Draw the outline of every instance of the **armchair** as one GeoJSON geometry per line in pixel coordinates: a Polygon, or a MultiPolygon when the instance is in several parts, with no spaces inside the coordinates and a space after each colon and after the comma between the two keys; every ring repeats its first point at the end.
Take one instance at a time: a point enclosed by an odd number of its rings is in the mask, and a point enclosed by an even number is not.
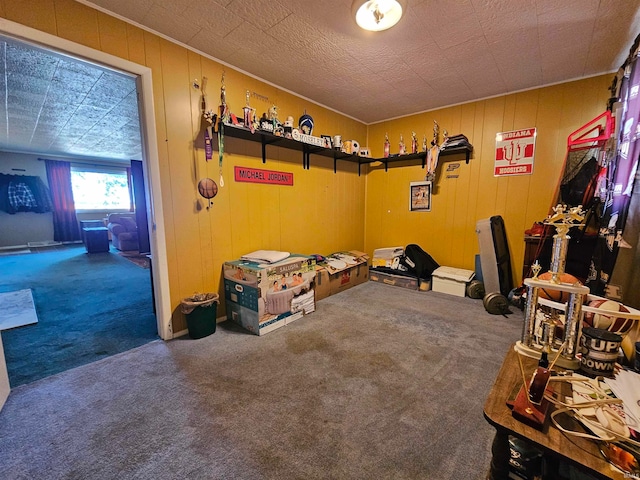
{"type": "Polygon", "coordinates": [[[112,244],[117,250],[124,251],[138,250],[139,246],[136,220],[134,214],[120,213],[114,213],[108,215],[108,223],[107,227],[111,233],[112,244]]]}

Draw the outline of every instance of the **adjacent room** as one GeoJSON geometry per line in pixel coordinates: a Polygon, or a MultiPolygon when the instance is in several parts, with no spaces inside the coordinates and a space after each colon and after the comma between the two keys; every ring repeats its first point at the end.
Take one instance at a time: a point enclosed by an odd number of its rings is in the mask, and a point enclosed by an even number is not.
{"type": "Polygon", "coordinates": [[[11,386],[18,386],[158,339],[152,300],[148,235],[136,83],[135,77],[14,39],[2,37],[6,135],[0,158],[0,190],[2,194],[0,244],[1,292],[5,292],[2,308],[10,319],[2,325],[6,345],[5,354],[11,386]]]}
{"type": "Polygon", "coordinates": [[[284,2],[280,0],[143,0],[0,0],[0,70],[0,291],[6,325],[0,333],[0,478],[175,478],[616,479],[640,477],[640,326],[638,160],[640,6],[635,1],[469,0],[450,2],[427,0],[284,2]]]}

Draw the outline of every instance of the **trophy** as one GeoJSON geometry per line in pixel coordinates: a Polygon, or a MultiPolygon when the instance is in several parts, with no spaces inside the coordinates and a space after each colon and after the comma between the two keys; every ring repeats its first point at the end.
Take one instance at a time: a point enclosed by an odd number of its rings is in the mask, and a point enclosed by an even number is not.
{"type": "Polygon", "coordinates": [[[581,206],[568,208],[564,205],[557,205],[544,223],[555,227],[557,231],[553,238],[550,278],[539,278],[540,265],[536,265],[533,278],[527,278],[523,281],[527,288],[527,298],[522,337],[516,344],[515,348],[519,353],[538,359],[551,350],[557,351],[558,365],[565,368],[579,369],[580,363],[576,356],[578,352],[581,329],[583,299],[589,294],[589,288],[578,283],[563,283],[567,251],[570,238],[568,234],[569,229],[575,226],[583,226],[584,213],[581,206]],[[550,329],[542,307],[546,307],[556,312],[563,312],[564,319],[560,321],[560,315],[554,314],[554,327],[550,329]],[[561,338],[556,338],[555,332],[560,332],[561,338]]]}

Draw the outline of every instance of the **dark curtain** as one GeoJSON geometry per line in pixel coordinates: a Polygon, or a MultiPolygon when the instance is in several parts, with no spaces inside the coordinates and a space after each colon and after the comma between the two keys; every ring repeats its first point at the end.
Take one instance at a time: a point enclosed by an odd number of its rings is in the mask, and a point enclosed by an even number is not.
{"type": "Polygon", "coordinates": [[[638,61],[639,49],[638,44],[640,36],[634,43],[627,61],[622,67],[624,73],[618,86],[620,91],[616,98],[622,103],[621,116],[615,120],[620,126],[615,158],[607,165],[607,195],[603,202],[604,208],[598,247],[593,260],[594,271],[588,284],[593,294],[604,295],[606,286],[609,282],[618,257],[620,245],[624,237],[624,231],[634,186],[634,181],[640,156],[640,137],[637,133],[639,129],[640,105],[640,65],[638,61]]]}
{"type": "Polygon", "coordinates": [[[80,233],[77,221],[71,183],[71,171],[69,162],[45,160],[47,175],[53,206],[54,240],[61,242],[68,242],[77,241],[81,239],[80,233]]]}
{"type": "Polygon", "coordinates": [[[140,253],[150,253],[150,245],[149,230],[146,206],[146,194],[144,182],[144,178],[143,165],[142,161],[136,160],[131,160],[131,167],[127,170],[131,170],[131,182],[133,188],[135,207],[135,213],[138,232],[138,244],[140,253]]]}
{"type": "Polygon", "coordinates": [[[129,211],[134,213],[135,209],[134,198],[133,186],[132,177],[132,172],[130,167],[126,167],[127,178],[128,190],[130,202],[130,206],[129,211]]]}

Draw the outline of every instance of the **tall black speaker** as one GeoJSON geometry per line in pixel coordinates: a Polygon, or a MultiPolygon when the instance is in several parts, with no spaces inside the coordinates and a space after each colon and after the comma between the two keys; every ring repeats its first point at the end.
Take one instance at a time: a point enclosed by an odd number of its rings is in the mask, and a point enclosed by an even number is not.
{"type": "Polygon", "coordinates": [[[478,234],[482,275],[486,294],[498,292],[507,297],[513,286],[513,278],[511,266],[510,253],[507,240],[504,222],[501,216],[493,216],[487,219],[477,221],[476,233],[478,234]]]}

